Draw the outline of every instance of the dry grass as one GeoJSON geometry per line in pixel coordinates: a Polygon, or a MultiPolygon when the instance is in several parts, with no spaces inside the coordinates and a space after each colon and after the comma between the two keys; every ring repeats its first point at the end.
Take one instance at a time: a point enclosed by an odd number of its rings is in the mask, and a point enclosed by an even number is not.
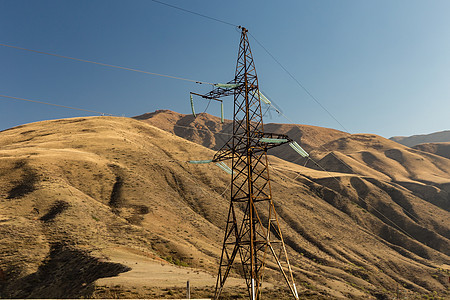
{"type": "MultiPolygon", "coordinates": [[[[228,184],[228,175],[212,165],[192,165],[185,162],[191,159],[207,159],[213,155],[213,151],[139,121],[125,118],[93,117],[39,122],[0,132],[0,266],[5,276],[0,292],[1,297],[166,297],[182,296],[184,283],[190,278],[197,297],[211,297],[228,205],[227,194],[220,196],[228,184]],[[52,294],[45,287],[49,285],[42,275],[44,271],[67,281],[71,285],[52,294]]],[[[402,293],[418,296],[431,294],[448,295],[446,275],[438,271],[439,266],[449,263],[449,211],[445,209],[450,185],[450,160],[404,147],[376,136],[347,134],[320,129],[308,128],[315,133],[304,134],[303,138],[315,158],[320,160],[337,179],[330,178],[329,173],[271,158],[274,197],[300,292],[303,298],[379,298],[392,296],[399,283],[402,293]],[[347,171],[339,169],[340,160],[327,160],[328,153],[320,148],[324,144],[351,167],[347,171]],[[413,238],[406,236],[394,228],[378,211],[394,221],[413,238]],[[314,134],[319,135],[313,143],[314,134]]],[[[283,294],[275,288],[284,284],[270,262],[265,279],[273,284],[264,289],[269,298],[283,294]]],[[[231,300],[242,295],[242,281],[231,278],[226,293],[231,300]]]]}

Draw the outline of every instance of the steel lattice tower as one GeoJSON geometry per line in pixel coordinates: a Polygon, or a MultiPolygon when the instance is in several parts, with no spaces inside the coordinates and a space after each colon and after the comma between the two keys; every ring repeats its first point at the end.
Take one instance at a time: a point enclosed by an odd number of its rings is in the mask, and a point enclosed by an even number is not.
{"type": "Polygon", "coordinates": [[[267,156],[267,150],[284,143],[291,142],[290,138],[285,135],[265,133],[264,129],[258,80],[246,29],[241,27],[242,32],[239,47],[235,78],[223,87],[219,87],[204,95],[199,95],[207,99],[216,99],[225,96],[234,96],[233,134],[229,141],[215,154],[213,161],[218,162],[231,159],[232,170],[231,189],[231,198],[215,292],[215,299],[219,298],[236,257],[240,260],[250,299],[260,299],[262,277],[268,253],[273,256],[294,298],[298,298],[293,276],[272,198],[267,156]]]}

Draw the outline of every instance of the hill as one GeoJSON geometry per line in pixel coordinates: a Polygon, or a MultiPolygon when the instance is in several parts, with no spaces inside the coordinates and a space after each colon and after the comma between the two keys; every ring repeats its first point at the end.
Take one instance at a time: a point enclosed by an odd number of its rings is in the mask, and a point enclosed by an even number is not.
{"type": "MultiPolygon", "coordinates": [[[[219,150],[225,142],[229,139],[232,132],[232,121],[225,119],[223,124],[218,117],[205,113],[199,113],[196,118],[192,114],[186,115],[168,110],[159,110],[152,113],[147,113],[133,118],[140,120],[171,133],[214,150],[219,150]]],[[[268,123],[264,125],[264,131],[286,134],[293,138],[300,143],[305,150],[310,151],[318,148],[322,145],[332,140],[350,135],[347,133],[332,129],[306,125],[268,123]]],[[[289,161],[299,157],[295,152],[288,150],[291,148],[287,145],[279,148],[275,148],[271,154],[289,161]]]]}
{"type": "MultiPolygon", "coordinates": [[[[377,135],[365,134],[350,134],[331,129],[305,125],[271,123],[264,126],[266,132],[286,134],[295,140],[310,153],[311,159],[307,160],[300,157],[287,145],[280,146],[269,152],[275,156],[316,170],[339,172],[371,177],[377,180],[387,181],[403,187],[448,211],[450,207],[450,160],[403,146],[377,135]]],[[[222,124],[219,118],[206,114],[200,114],[195,118],[191,115],[184,115],[171,111],[161,110],[153,113],[145,114],[135,118],[217,151],[225,143],[232,131],[232,122],[227,120],[222,124]]]]}
{"type": "MultiPolygon", "coordinates": [[[[24,125],[0,132],[0,267],[2,271],[0,294],[1,298],[136,297],[174,297],[182,295],[186,279],[192,280],[193,297],[211,297],[213,289],[228,207],[227,189],[229,176],[214,165],[190,165],[187,160],[211,158],[215,151],[204,147],[202,138],[194,143],[138,120],[108,117],[90,117],[47,121],[24,125]]],[[[376,136],[352,135],[316,127],[281,126],[282,130],[301,135],[301,142],[311,153],[312,158],[324,165],[327,171],[288,162],[274,156],[270,157],[273,193],[300,294],[304,298],[378,298],[393,297],[398,286],[401,296],[419,296],[431,294],[448,295],[446,269],[450,262],[450,230],[448,204],[450,177],[449,159],[404,147],[376,136]]],[[[275,287],[283,284],[270,261],[265,279],[269,283],[264,293],[282,295],[275,287]]],[[[226,288],[229,298],[243,294],[241,281],[232,277],[226,288]]],[[[175,129],[168,116],[159,114],[161,126],[175,129]]],[[[214,134],[209,134],[207,143],[219,147],[214,134]]],[[[221,126],[205,118],[199,126],[221,126]]],[[[183,128],[200,136],[200,131],[183,128]]],[[[173,120],[181,122],[174,113],[173,120]]]]}
{"type": "Polygon", "coordinates": [[[450,142],[446,142],[448,143],[426,143],[413,146],[412,148],[422,151],[431,153],[450,159],[450,142]]]}
{"type": "Polygon", "coordinates": [[[428,143],[445,143],[450,142],[450,130],[446,130],[446,131],[437,132],[429,134],[419,135],[408,136],[408,137],[403,136],[399,136],[391,137],[390,139],[398,143],[411,147],[419,144],[428,143]]]}

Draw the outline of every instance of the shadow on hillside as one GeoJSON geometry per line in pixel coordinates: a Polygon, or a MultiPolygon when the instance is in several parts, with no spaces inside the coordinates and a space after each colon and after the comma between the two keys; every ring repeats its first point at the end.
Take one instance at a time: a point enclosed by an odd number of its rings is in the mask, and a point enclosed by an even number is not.
{"type": "Polygon", "coordinates": [[[131,270],[129,267],[116,263],[102,262],[85,252],[58,243],[53,245],[48,256],[43,262],[36,272],[21,278],[9,280],[0,292],[0,298],[78,298],[90,296],[94,290],[94,282],[99,278],[116,276],[121,273],[131,270]]]}
{"type": "Polygon", "coordinates": [[[19,181],[14,182],[15,186],[8,191],[7,199],[16,199],[21,198],[33,192],[36,188],[36,184],[38,181],[38,175],[29,167],[25,161],[21,160],[16,163],[13,170],[21,170],[23,173],[19,181]]]}

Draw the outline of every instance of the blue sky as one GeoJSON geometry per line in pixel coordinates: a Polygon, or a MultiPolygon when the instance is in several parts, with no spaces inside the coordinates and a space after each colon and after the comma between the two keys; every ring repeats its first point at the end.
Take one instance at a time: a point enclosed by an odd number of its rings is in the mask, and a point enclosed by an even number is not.
{"type": "MultiPolygon", "coordinates": [[[[162,0],[162,1],[245,27],[269,50],[350,133],[373,133],[385,136],[421,134],[450,129],[450,6],[450,1],[381,0],[253,1],[162,0]]],[[[66,1],[0,0],[0,43],[89,60],[209,82],[224,82],[233,79],[240,33],[233,27],[170,8],[149,0],[118,1],[112,0],[66,1]]],[[[190,113],[189,92],[208,92],[208,86],[83,63],[0,46],[0,94],[105,112],[117,115],[132,116],[161,109],[169,109],[182,113],[190,113]]],[[[259,79],[260,89],[270,96],[288,117],[297,123],[345,130],[302,90],[255,41],[250,39],[259,79]]],[[[0,130],[25,123],[42,120],[87,115],[77,111],[0,98],[0,130]]],[[[264,122],[288,122],[273,112],[264,122]]],[[[232,98],[225,105],[225,117],[232,117],[232,98]]],[[[207,103],[196,98],[196,109],[203,112],[207,103]]],[[[219,115],[220,108],[212,103],[208,113],[219,115]]]]}

